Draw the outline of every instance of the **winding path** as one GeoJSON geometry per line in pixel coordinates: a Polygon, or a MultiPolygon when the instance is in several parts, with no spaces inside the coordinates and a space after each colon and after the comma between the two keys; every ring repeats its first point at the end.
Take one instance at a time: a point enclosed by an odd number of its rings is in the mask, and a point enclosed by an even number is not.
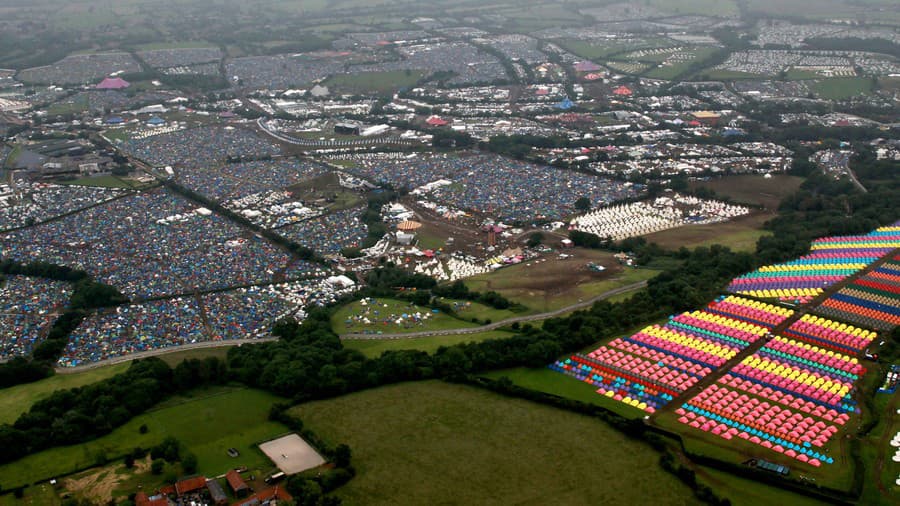
{"type": "MultiPolygon", "coordinates": [[[[475,327],[434,331],[427,331],[403,334],[350,334],[340,335],[341,339],[395,339],[424,337],[446,335],[469,334],[493,330],[517,322],[527,322],[547,319],[589,306],[597,301],[617,295],[646,287],[647,281],[642,281],[605,292],[590,299],[549,312],[510,318],[491,324],[475,327]]],[[[197,349],[210,349],[276,341],[275,337],[238,339],[200,342],[130,354],[92,363],[74,367],[57,367],[56,372],[60,374],[71,374],[139,359],[197,349]]]]}
{"type": "Polygon", "coordinates": [[[549,312],[513,317],[489,324],[476,327],[470,327],[455,329],[450,329],[404,333],[365,334],[353,333],[339,335],[341,339],[373,339],[377,340],[386,339],[405,339],[436,336],[472,334],[493,330],[515,323],[519,323],[543,320],[558,316],[593,305],[596,302],[607,298],[637,290],[646,287],[648,281],[641,281],[608,291],[586,300],[549,312]]]}

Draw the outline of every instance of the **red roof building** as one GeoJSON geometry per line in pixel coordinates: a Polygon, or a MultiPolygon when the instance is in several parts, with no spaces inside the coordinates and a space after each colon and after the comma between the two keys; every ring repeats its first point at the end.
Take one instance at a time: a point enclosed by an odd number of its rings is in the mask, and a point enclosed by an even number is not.
{"type": "Polygon", "coordinates": [[[629,88],[623,85],[616,88],[612,91],[613,94],[619,96],[630,96],[634,93],[629,88]]]}
{"type": "Polygon", "coordinates": [[[427,124],[431,126],[446,126],[449,122],[435,115],[431,115],[426,121],[427,124]]]}
{"type": "Polygon", "coordinates": [[[249,487],[240,475],[234,470],[230,470],[225,476],[227,482],[234,494],[240,496],[250,491],[249,487]]]}
{"type": "Polygon", "coordinates": [[[231,504],[233,506],[244,506],[266,504],[292,504],[293,498],[283,487],[277,486],[278,487],[269,488],[259,492],[254,495],[240,501],[231,504]]]}
{"type": "Polygon", "coordinates": [[[136,494],[134,501],[136,506],[168,506],[168,500],[166,496],[162,494],[160,494],[150,497],[149,498],[145,492],[141,491],[136,494]]]}
{"type": "Polygon", "coordinates": [[[131,84],[121,78],[117,77],[108,77],[96,85],[96,89],[103,90],[118,90],[128,88],[131,84]]]}
{"type": "Polygon", "coordinates": [[[195,476],[197,477],[187,478],[175,483],[175,488],[176,494],[180,497],[185,494],[197,491],[206,488],[206,478],[202,476],[195,476]]]}

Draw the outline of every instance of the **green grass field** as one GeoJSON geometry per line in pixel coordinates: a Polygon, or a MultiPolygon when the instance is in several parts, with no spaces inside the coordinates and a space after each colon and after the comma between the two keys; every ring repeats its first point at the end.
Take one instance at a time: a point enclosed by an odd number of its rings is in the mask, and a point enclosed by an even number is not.
{"type": "Polygon", "coordinates": [[[717,195],[730,198],[736,202],[752,204],[763,206],[768,210],[776,210],[782,199],[796,192],[804,181],[801,177],[779,174],[767,179],[760,175],[736,175],[713,179],[706,181],[689,183],[691,188],[702,187],[713,190],[717,195]]]}
{"type": "Polygon", "coordinates": [[[87,177],[66,181],[60,181],[60,184],[79,186],[86,186],[110,188],[115,188],[132,189],[136,187],[130,182],[115,176],[110,175],[108,176],[87,177]]]}
{"type": "Polygon", "coordinates": [[[20,415],[28,410],[34,403],[47,397],[56,390],[78,387],[97,382],[123,372],[128,369],[128,364],[124,363],[73,374],[57,374],[49,378],[27,384],[15,386],[0,390],[0,424],[14,422],[20,415]]]}
{"type": "Polygon", "coordinates": [[[346,443],[352,448],[357,476],[336,493],[348,504],[389,505],[424,504],[509,504],[532,505],[555,504],[642,504],[652,499],[653,504],[697,504],[687,487],[659,468],[657,454],[645,444],[633,441],[595,419],[469,387],[432,381],[394,385],[334,399],[303,404],[291,409],[310,428],[331,444],[346,443]]]}
{"type": "Polygon", "coordinates": [[[774,215],[767,213],[761,213],[753,216],[743,217],[726,223],[698,225],[687,225],[673,229],[657,232],[644,236],[648,242],[653,242],[670,249],[677,249],[683,246],[690,248],[717,244],[726,246],[735,251],[741,251],[754,252],[759,238],[770,233],[761,229],[763,224],[774,215]]]}
{"type": "Polygon", "coordinates": [[[334,91],[356,93],[388,93],[412,86],[418,82],[425,74],[420,71],[408,72],[404,71],[387,71],[385,72],[367,72],[345,75],[336,75],[327,79],[324,84],[334,91]]]}
{"type": "Polygon", "coordinates": [[[482,376],[493,379],[498,379],[504,376],[508,378],[516,385],[533,390],[604,407],[624,417],[636,419],[645,417],[646,413],[638,409],[610,399],[597,393],[594,387],[558,372],[545,368],[518,368],[493,371],[482,376]]]}
{"type": "Polygon", "coordinates": [[[473,327],[478,325],[469,322],[463,321],[444,313],[432,313],[431,309],[414,305],[406,301],[384,298],[378,298],[376,307],[370,304],[364,305],[359,301],[348,304],[338,309],[332,317],[332,327],[337,334],[354,333],[404,333],[473,327]],[[415,313],[426,314],[430,317],[417,324],[410,318],[403,319],[403,325],[394,322],[404,314],[410,315],[415,313]],[[369,318],[370,324],[354,321],[356,317],[364,317],[369,318]],[[383,322],[393,315],[391,324],[383,322]]]}
{"type": "Polygon", "coordinates": [[[873,82],[871,78],[855,77],[848,78],[836,78],[824,79],[817,82],[812,86],[814,92],[820,97],[833,100],[840,100],[871,93],[873,88],[873,82]]]}
{"type": "Polygon", "coordinates": [[[650,0],[646,3],[663,11],[678,14],[690,14],[725,17],[739,15],[739,10],[737,4],[734,0],[650,0]]]}
{"type": "Polygon", "coordinates": [[[262,391],[240,388],[221,387],[194,392],[192,397],[179,397],[165,402],[155,409],[137,417],[105,436],[84,444],[50,449],[0,467],[0,486],[6,489],[47,480],[94,466],[100,455],[116,461],[137,445],[147,449],[168,436],[173,436],[198,457],[198,472],[211,476],[219,475],[231,468],[242,465],[265,472],[274,467],[255,445],[284,433],[286,428],[267,419],[270,406],[281,399],[262,391]],[[241,457],[231,458],[225,453],[230,446],[238,449],[241,457]],[[145,423],[150,430],[142,436],[137,429],[145,423]]]}
{"type": "Polygon", "coordinates": [[[63,503],[50,485],[47,483],[27,488],[24,492],[23,499],[18,499],[11,493],[0,495],[0,506],[56,506],[63,503]]]}
{"type": "Polygon", "coordinates": [[[143,44],[136,46],[137,51],[163,50],[170,49],[193,49],[214,48],[216,44],[211,44],[204,41],[176,41],[172,42],[162,42],[143,44]]]}
{"type": "Polygon", "coordinates": [[[696,466],[698,481],[714,489],[719,496],[728,498],[733,506],[756,506],[765,504],[772,505],[811,506],[821,505],[821,502],[811,498],[752,480],[740,477],[708,467],[696,466]]]}
{"type": "Polygon", "coordinates": [[[497,309],[475,302],[447,299],[440,298],[439,300],[452,306],[460,319],[469,320],[475,318],[482,322],[486,320],[491,320],[491,322],[497,322],[517,316],[519,314],[507,309],[497,309]]]}
{"type": "Polygon", "coordinates": [[[404,339],[349,339],[341,341],[346,348],[358,350],[368,357],[373,358],[380,356],[384,351],[411,350],[417,350],[432,353],[442,346],[451,346],[457,344],[471,342],[477,342],[489,339],[499,339],[511,337],[512,333],[499,330],[467,334],[438,336],[404,339]]]}
{"type": "Polygon", "coordinates": [[[767,76],[737,71],[722,69],[708,68],[698,73],[701,79],[706,80],[729,80],[752,79],[764,79],[770,76],[767,76]]]}

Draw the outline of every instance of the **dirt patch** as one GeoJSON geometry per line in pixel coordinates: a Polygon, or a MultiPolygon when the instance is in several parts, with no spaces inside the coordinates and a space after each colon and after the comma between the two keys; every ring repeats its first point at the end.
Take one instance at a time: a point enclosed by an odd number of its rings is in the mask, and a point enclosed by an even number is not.
{"type": "Polygon", "coordinates": [[[136,460],[134,466],[131,470],[127,470],[123,464],[115,464],[89,470],[83,473],[61,481],[62,488],[74,495],[80,496],[95,503],[104,504],[112,500],[114,491],[119,488],[120,484],[132,474],[146,473],[150,471],[151,460],[148,456],[143,459],[136,460]]]}

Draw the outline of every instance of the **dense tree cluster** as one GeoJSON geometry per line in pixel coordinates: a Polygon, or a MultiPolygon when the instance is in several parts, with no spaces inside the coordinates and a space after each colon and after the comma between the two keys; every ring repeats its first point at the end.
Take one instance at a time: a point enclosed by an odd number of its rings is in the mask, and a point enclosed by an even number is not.
{"type": "MultiPolygon", "coordinates": [[[[184,391],[211,383],[220,383],[228,380],[225,364],[213,357],[202,360],[193,359],[182,362],[174,370],[161,360],[154,358],[134,361],[127,371],[108,379],[82,387],[56,391],[47,398],[37,402],[11,425],[0,425],[0,463],[6,463],[47,448],[85,442],[108,433],[178,391],[184,391]]],[[[170,452],[163,448],[161,453],[168,461],[170,452]]]]}

